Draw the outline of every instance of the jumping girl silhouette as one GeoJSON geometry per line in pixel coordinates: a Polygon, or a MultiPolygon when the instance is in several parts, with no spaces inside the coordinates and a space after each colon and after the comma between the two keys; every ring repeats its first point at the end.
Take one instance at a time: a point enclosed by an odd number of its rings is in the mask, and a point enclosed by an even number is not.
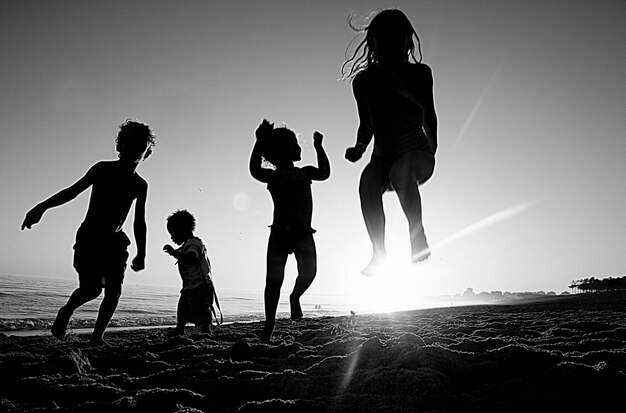
{"type": "Polygon", "coordinates": [[[359,188],[361,207],[366,227],[373,246],[373,258],[362,274],[374,275],[386,259],[385,238],[385,217],[383,209],[382,194],[387,191],[395,191],[408,221],[412,251],[411,259],[414,263],[424,260],[431,254],[422,223],[422,211],[419,187],[431,177],[434,171],[438,124],[433,95],[433,77],[430,67],[422,63],[420,39],[406,15],[398,9],[387,9],[377,13],[366,27],[358,28],[349,22],[352,29],[366,34],[342,67],[343,79],[351,79],[359,117],[356,144],[346,150],[345,157],[351,162],[359,161],[373,137],[374,144],[371,160],[362,172],[359,188]],[[415,58],[416,44],[420,60],[415,58]]]}

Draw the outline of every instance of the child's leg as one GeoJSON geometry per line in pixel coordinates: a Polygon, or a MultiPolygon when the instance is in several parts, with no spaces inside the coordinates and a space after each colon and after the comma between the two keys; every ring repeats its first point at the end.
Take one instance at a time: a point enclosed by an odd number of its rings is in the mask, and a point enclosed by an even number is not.
{"type": "Polygon", "coordinates": [[[184,334],[184,330],[187,322],[189,313],[188,306],[187,293],[182,291],[178,301],[177,308],[177,321],[175,329],[169,335],[180,335],[184,334]]]}
{"type": "Polygon", "coordinates": [[[366,275],[373,275],[376,266],[380,265],[386,256],[385,241],[385,218],[382,197],[388,186],[388,167],[383,162],[377,161],[372,161],[364,169],[361,176],[359,188],[359,192],[363,217],[373,248],[373,257],[371,263],[361,272],[366,275]]]}
{"type": "Polygon", "coordinates": [[[428,152],[414,151],[406,154],[397,161],[392,167],[389,175],[391,183],[397,194],[403,210],[408,220],[412,250],[412,261],[417,262],[426,259],[430,254],[429,248],[424,231],[422,220],[422,214],[421,197],[419,192],[418,185],[423,183],[431,177],[434,170],[434,156],[428,152]]]}
{"type": "Polygon", "coordinates": [[[312,234],[309,234],[297,241],[294,253],[297,261],[298,274],[293,291],[290,298],[291,319],[301,319],[303,315],[300,304],[300,298],[311,285],[316,275],[317,266],[316,253],[316,247],[312,234]]]}
{"type": "Polygon", "coordinates": [[[122,290],[122,286],[121,282],[115,282],[107,280],[107,284],[105,287],[105,293],[99,309],[94,329],[91,338],[91,342],[95,344],[104,344],[103,336],[105,331],[117,307],[122,290]]]}
{"type": "Polygon", "coordinates": [[[207,283],[193,289],[191,293],[191,313],[195,324],[200,327],[203,333],[212,333],[211,318],[211,309],[213,302],[213,289],[212,284],[207,283]]]}
{"type": "Polygon", "coordinates": [[[266,282],[264,294],[265,310],[265,327],[262,334],[262,339],[269,340],[274,330],[276,313],[280,296],[280,291],[284,278],[284,273],[286,262],[288,255],[284,250],[277,235],[272,233],[268,241],[267,260],[267,267],[266,282]]]}
{"type": "Polygon", "coordinates": [[[63,339],[66,333],[69,322],[74,311],[82,305],[96,298],[100,295],[102,288],[98,286],[90,286],[88,287],[83,285],[73,291],[65,306],[61,307],[58,312],[57,316],[51,328],[51,334],[60,339],[63,339]]]}

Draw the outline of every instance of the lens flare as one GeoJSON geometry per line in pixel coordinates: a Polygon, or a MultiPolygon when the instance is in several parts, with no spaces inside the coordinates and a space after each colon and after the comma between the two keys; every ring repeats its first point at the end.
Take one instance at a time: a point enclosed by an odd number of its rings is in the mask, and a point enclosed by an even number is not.
{"type": "Polygon", "coordinates": [[[233,206],[235,210],[240,211],[246,211],[248,209],[250,202],[250,198],[248,194],[244,192],[240,192],[236,194],[235,194],[232,201],[233,206]]]}

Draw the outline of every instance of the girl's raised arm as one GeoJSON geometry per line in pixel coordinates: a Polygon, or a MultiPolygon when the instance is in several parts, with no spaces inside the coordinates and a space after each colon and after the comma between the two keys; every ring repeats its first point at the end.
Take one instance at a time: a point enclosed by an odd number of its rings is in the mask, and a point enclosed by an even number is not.
{"type": "Polygon", "coordinates": [[[317,155],[317,159],[318,167],[312,167],[310,166],[302,169],[306,170],[312,180],[322,181],[328,179],[330,175],[330,163],[327,155],[322,145],[323,137],[321,133],[316,131],[313,136],[314,146],[317,155]]]}
{"type": "Polygon", "coordinates": [[[255,134],[256,136],[256,141],[251,154],[249,164],[249,169],[252,176],[259,181],[265,183],[269,183],[273,175],[274,171],[262,167],[263,141],[267,138],[273,127],[274,126],[264,119],[257,129],[255,134]]]}

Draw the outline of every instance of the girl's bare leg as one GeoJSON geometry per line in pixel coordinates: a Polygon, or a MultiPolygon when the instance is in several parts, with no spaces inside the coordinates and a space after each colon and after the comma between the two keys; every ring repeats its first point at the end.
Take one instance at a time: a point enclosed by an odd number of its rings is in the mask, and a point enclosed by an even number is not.
{"type": "Polygon", "coordinates": [[[388,168],[384,163],[372,161],[365,168],[362,173],[360,181],[359,190],[362,212],[364,220],[373,248],[373,256],[371,261],[365,269],[361,271],[364,275],[371,276],[375,274],[377,267],[380,267],[386,258],[385,237],[385,217],[383,207],[382,196],[388,185],[388,168]]]}
{"type": "Polygon", "coordinates": [[[413,262],[423,261],[429,257],[430,251],[426,238],[422,221],[422,213],[421,198],[418,186],[424,183],[431,177],[434,170],[434,156],[427,152],[420,152],[416,151],[407,153],[396,162],[392,167],[389,175],[391,183],[397,194],[402,208],[407,218],[409,224],[410,238],[412,250],[412,254],[411,258],[413,262]]]}
{"type": "Polygon", "coordinates": [[[317,267],[316,248],[313,235],[307,235],[298,241],[294,252],[297,263],[298,274],[293,291],[290,295],[290,301],[291,319],[295,320],[302,319],[303,314],[300,303],[300,297],[305,293],[312,283],[316,275],[317,267]]]}
{"type": "Polygon", "coordinates": [[[268,242],[266,283],[264,293],[265,319],[265,325],[260,337],[264,341],[271,340],[275,325],[276,314],[280,296],[280,291],[284,278],[284,272],[288,254],[282,250],[275,239],[272,233],[268,242]]]}

